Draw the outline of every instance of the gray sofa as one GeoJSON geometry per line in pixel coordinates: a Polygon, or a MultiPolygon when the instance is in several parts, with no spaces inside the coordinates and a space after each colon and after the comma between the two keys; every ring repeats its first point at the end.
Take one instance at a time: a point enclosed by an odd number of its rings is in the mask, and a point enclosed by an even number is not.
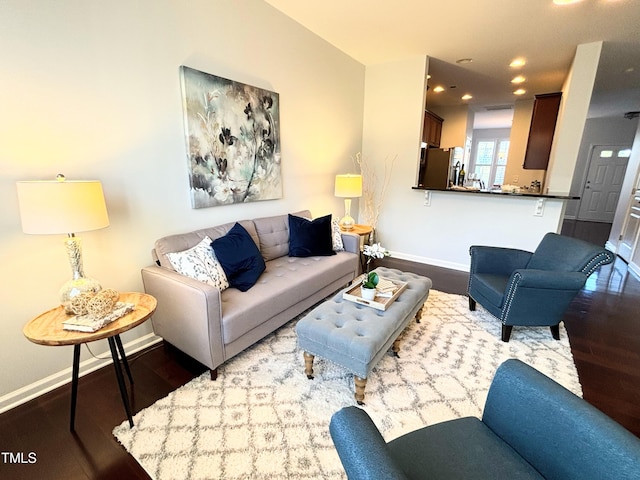
{"type": "Polygon", "coordinates": [[[475,417],[467,417],[434,424],[408,433],[386,443],[373,422],[364,410],[354,407],[346,407],[333,415],[330,425],[330,432],[349,480],[468,479],[543,479],[566,480],[640,479],[640,440],[613,420],[545,375],[519,360],[509,359],[498,368],[489,390],[481,420],[475,417]]]}
{"type": "MultiPolygon", "coordinates": [[[[266,268],[255,285],[245,292],[232,287],[222,291],[208,284],[177,273],[168,258],[167,253],[184,251],[196,245],[207,236],[213,240],[225,236],[236,222],[165,237],[156,241],[152,254],[157,265],[142,268],[142,276],[145,290],[159,301],[152,320],[154,333],[209,368],[213,379],[217,377],[217,367],[278,328],[355,278],[359,268],[359,236],[342,233],[344,249],[331,256],[289,257],[289,231],[288,214],[237,222],[249,233],[265,261],[266,268]]],[[[301,211],[292,215],[311,218],[310,211],[301,211]]]]}

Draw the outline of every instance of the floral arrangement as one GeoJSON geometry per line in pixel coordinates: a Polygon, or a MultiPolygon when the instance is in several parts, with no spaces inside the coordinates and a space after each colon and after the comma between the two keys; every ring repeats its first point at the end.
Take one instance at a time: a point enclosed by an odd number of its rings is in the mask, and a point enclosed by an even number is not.
{"type": "Polygon", "coordinates": [[[369,274],[370,266],[371,261],[375,258],[377,259],[381,259],[390,255],[390,252],[385,248],[381,246],[379,242],[369,245],[365,245],[363,249],[363,253],[367,258],[366,264],[366,268],[367,274],[369,274]]]}

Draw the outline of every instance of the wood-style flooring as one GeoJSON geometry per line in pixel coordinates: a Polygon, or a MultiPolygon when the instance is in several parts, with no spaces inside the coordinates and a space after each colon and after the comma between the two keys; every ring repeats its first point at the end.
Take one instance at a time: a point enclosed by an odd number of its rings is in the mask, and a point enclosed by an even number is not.
{"type": "MultiPolygon", "coordinates": [[[[0,479],[149,479],[147,475],[134,459],[119,445],[111,433],[112,429],[126,419],[112,367],[106,367],[80,379],[75,433],[69,433],[69,386],[62,387],[0,415],[0,479]]],[[[575,300],[564,318],[585,399],[640,437],[640,280],[627,272],[626,263],[618,259],[613,265],[605,266],[590,278],[585,288],[575,300]]],[[[148,406],[206,370],[199,364],[172,348],[161,346],[131,357],[130,363],[135,383],[131,396],[132,408],[135,413],[148,406]]],[[[433,288],[450,293],[465,294],[468,275],[462,272],[386,258],[385,265],[429,276],[433,281],[433,288]]],[[[69,364],[73,351],[69,349],[69,364]]]]}

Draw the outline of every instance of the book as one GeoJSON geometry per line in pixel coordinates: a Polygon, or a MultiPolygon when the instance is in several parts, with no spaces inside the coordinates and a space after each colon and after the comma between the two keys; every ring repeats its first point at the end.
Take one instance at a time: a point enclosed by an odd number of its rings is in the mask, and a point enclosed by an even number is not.
{"type": "Polygon", "coordinates": [[[82,315],[77,315],[63,322],[63,329],[66,330],[77,331],[91,333],[96,331],[104,327],[114,321],[130,312],[134,309],[135,305],[130,303],[117,302],[114,307],[113,311],[102,317],[96,317],[90,314],[82,315]]]}

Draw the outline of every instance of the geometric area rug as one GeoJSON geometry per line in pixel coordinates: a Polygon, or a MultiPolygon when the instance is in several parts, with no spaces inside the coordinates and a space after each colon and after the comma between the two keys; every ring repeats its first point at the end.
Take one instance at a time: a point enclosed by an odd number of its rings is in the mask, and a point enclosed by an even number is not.
{"type": "MultiPolygon", "coordinates": [[[[153,479],[342,479],[346,478],[328,431],[330,416],[342,407],[355,404],[353,375],[336,365],[317,357],[314,363],[315,380],[306,379],[302,352],[297,345],[295,319],[220,367],[218,379],[211,382],[208,371],[134,416],[135,427],[130,429],[126,421],[113,430],[113,434],[153,479]]],[[[420,323],[410,322],[401,338],[399,358],[387,354],[371,373],[366,384],[364,409],[369,414],[387,441],[422,426],[464,416],[480,417],[490,383],[497,367],[507,358],[517,358],[539,370],[581,397],[582,392],[565,329],[561,323],[561,341],[554,341],[548,328],[514,327],[509,343],[500,341],[500,322],[479,306],[475,312],[469,312],[467,297],[431,290],[420,323]]]]}

